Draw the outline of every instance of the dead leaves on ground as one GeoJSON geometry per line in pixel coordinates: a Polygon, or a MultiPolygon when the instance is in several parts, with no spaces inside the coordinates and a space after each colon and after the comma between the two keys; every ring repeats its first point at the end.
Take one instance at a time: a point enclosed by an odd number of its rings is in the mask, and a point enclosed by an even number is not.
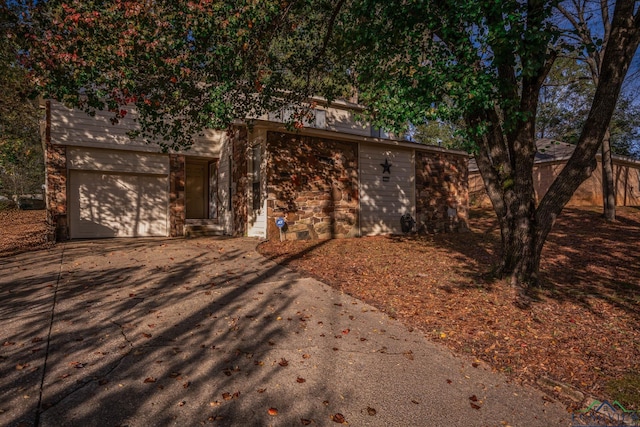
{"type": "Polygon", "coordinates": [[[268,258],[322,281],[341,291],[360,299],[401,320],[410,328],[419,328],[431,338],[462,354],[474,357],[488,366],[522,382],[534,384],[541,375],[564,381],[588,394],[613,400],[606,390],[607,381],[622,377],[622,372],[640,372],[640,313],[636,308],[640,302],[640,245],[640,209],[619,208],[617,223],[605,224],[595,210],[567,208],[557,222],[543,250],[542,277],[547,286],[538,291],[538,299],[528,311],[519,310],[512,302],[512,290],[506,283],[488,280],[484,275],[497,260],[499,234],[495,226],[495,216],[489,211],[472,211],[471,233],[450,233],[420,237],[375,237],[330,240],[313,249],[314,241],[267,242],[259,246],[259,251],[268,258]]]}

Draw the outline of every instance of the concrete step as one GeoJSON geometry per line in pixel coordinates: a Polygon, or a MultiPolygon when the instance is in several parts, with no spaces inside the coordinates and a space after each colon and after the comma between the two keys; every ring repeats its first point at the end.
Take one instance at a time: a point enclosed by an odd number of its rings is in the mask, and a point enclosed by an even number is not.
{"type": "Polygon", "coordinates": [[[209,224],[205,225],[195,224],[186,224],[184,228],[184,233],[185,237],[191,237],[214,236],[220,236],[224,235],[224,230],[222,226],[218,224],[209,224]]]}

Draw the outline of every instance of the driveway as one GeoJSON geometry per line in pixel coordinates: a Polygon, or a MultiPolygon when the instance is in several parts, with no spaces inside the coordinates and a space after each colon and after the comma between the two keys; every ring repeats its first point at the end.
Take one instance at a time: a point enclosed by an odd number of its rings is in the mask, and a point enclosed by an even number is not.
{"type": "Polygon", "coordinates": [[[353,426],[568,426],[571,420],[564,407],[536,390],[511,384],[481,363],[455,355],[371,307],[317,281],[302,277],[261,257],[255,251],[256,239],[201,238],[76,241],[60,244],[50,251],[32,252],[0,260],[0,426],[115,426],[182,425],[258,426],[333,425],[343,420],[353,426]]]}

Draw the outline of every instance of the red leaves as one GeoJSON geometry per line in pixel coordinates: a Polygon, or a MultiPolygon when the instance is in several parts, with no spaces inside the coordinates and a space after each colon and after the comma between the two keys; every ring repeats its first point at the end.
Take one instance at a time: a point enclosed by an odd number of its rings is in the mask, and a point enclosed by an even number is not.
{"type": "Polygon", "coordinates": [[[283,367],[284,367],[288,366],[289,362],[284,358],[281,358],[280,362],[278,362],[279,365],[283,367]]]}
{"type": "Polygon", "coordinates": [[[232,394],[228,392],[222,393],[222,398],[227,401],[230,400],[239,398],[241,392],[237,391],[232,394]]]}
{"type": "Polygon", "coordinates": [[[477,402],[482,403],[477,397],[476,395],[473,395],[469,397],[470,402],[470,406],[474,409],[478,410],[482,407],[478,404],[474,402],[477,402]]]}
{"type": "Polygon", "coordinates": [[[345,416],[340,413],[337,413],[332,416],[332,421],[336,422],[334,423],[345,424],[346,422],[345,416]]]}
{"type": "Polygon", "coordinates": [[[268,411],[267,411],[270,416],[274,416],[278,415],[278,411],[277,409],[272,407],[273,408],[269,408],[268,411]]]}

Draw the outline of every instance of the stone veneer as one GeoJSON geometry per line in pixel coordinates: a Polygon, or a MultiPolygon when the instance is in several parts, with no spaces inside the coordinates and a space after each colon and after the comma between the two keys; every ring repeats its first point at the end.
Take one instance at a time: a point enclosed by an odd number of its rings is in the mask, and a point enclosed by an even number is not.
{"type": "Polygon", "coordinates": [[[427,232],[459,231],[468,229],[468,156],[451,154],[416,151],[416,206],[418,231],[427,232]]]}
{"type": "Polygon", "coordinates": [[[248,214],[247,207],[248,199],[247,195],[248,175],[248,160],[249,154],[247,141],[248,133],[246,127],[241,127],[235,126],[230,129],[229,133],[232,150],[232,177],[235,188],[232,198],[233,216],[233,236],[238,237],[245,236],[247,228],[248,214]]]}
{"type": "Polygon", "coordinates": [[[268,132],[267,141],[269,159],[267,169],[268,182],[267,221],[267,237],[271,239],[279,238],[280,233],[275,223],[275,218],[284,217],[286,221],[285,235],[288,240],[307,239],[325,239],[357,236],[358,230],[358,144],[313,137],[309,137],[277,132],[268,132]]]}
{"type": "Polygon", "coordinates": [[[59,241],[69,239],[67,208],[67,179],[68,181],[67,169],[66,146],[52,144],[51,139],[50,102],[46,101],[46,111],[45,134],[45,147],[46,165],[45,169],[46,177],[46,193],[47,215],[48,232],[47,239],[50,241],[59,241]]]}
{"type": "Polygon", "coordinates": [[[184,228],[186,215],[185,204],[185,155],[170,154],[170,189],[169,212],[169,233],[171,237],[179,237],[184,235],[184,228]]]}

